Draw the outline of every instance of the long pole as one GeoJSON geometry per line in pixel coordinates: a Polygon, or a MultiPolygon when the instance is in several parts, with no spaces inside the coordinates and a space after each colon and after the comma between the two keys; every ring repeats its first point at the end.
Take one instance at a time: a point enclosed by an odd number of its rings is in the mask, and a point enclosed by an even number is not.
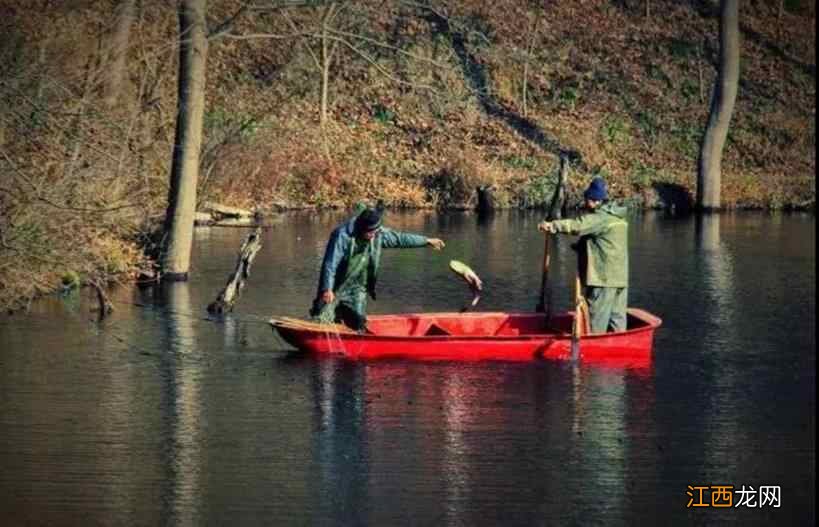
{"type": "Polygon", "coordinates": [[[536,308],[537,312],[546,313],[547,326],[551,316],[551,291],[548,285],[548,281],[550,262],[550,252],[551,236],[547,231],[544,236],[544,251],[542,269],[542,278],[539,302],[536,308]]]}

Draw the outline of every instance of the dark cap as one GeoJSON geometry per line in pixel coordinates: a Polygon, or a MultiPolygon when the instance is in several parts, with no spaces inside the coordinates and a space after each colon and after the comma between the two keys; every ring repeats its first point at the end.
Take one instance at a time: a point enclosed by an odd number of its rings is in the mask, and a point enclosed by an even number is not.
{"type": "Polygon", "coordinates": [[[355,229],[359,232],[368,232],[379,228],[382,224],[383,208],[378,207],[376,208],[367,208],[359,214],[355,221],[355,229]]]}
{"type": "Polygon", "coordinates": [[[602,177],[597,176],[593,178],[588,187],[584,193],[584,198],[591,201],[603,201],[607,199],[607,185],[602,177]]]}

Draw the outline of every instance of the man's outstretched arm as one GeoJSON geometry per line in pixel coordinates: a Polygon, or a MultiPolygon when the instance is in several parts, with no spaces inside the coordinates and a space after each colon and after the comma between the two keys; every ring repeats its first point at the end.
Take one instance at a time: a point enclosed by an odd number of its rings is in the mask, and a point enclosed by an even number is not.
{"type": "Polygon", "coordinates": [[[445,246],[444,241],[438,238],[429,238],[423,235],[412,233],[397,231],[387,228],[383,228],[380,234],[382,238],[382,248],[415,248],[424,247],[428,245],[437,250],[442,250],[445,246]]]}

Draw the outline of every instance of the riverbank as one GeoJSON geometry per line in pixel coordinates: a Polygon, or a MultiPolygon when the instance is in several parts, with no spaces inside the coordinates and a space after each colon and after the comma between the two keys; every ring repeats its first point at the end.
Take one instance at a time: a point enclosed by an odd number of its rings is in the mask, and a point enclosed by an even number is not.
{"type": "MultiPolygon", "coordinates": [[[[637,208],[690,209],[696,186],[696,163],[718,61],[718,16],[705,2],[652,1],[650,15],[634,2],[560,2],[548,7],[504,0],[489,9],[484,2],[458,0],[439,11],[400,2],[358,2],[337,21],[338,55],[323,77],[314,60],[319,38],[312,32],[302,38],[214,39],[209,48],[198,198],[269,215],[296,209],[347,209],[360,200],[383,200],[390,209],[469,210],[477,205],[476,188],[491,189],[494,208],[544,208],[553,194],[561,152],[570,156],[567,196],[571,208],[592,176],[606,177],[612,196],[637,208]]],[[[6,176],[0,188],[0,309],[18,308],[34,297],[72,283],[127,281],[154,270],[158,228],[166,207],[175,122],[177,78],[177,12],[158,0],[143,0],[135,18],[118,97],[110,98],[111,57],[106,48],[121,17],[93,3],[32,9],[31,2],[10,0],[0,10],[0,173],[6,176]]],[[[742,3],[740,15],[743,41],[740,89],[722,162],[722,204],[726,209],[815,210],[815,4],[798,0],[778,3],[742,3]]],[[[289,21],[310,30],[320,18],[319,7],[293,8],[286,17],[245,16],[234,19],[234,34],[292,34],[289,21]]],[[[239,0],[213,2],[207,17],[216,22],[239,12],[239,0]]]]}
{"type": "MultiPolygon", "coordinates": [[[[77,250],[59,249],[53,251],[53,259],[44,262],[35,257],[23,258],[19,260],[25,264],[9,265],[9,253],[1,253],[0,312],[12,313],[28,309],[32,302],[44,296],[64,294],[71,295],[73,290],[80,288],[108,287],[118,285],[150,284],[157,272],[156,262],[145,253],[155,251],[152,240],[156,240],[156,232],[145,231],[136,239],[102,237],[91,243],[88,237],[82,237],[91,244],[78,254],[77,250]]],[[[256,207],[253,218],[237,220],[229,218],[198,226],[197,229],[246,228],[257,225],[275,228],[286,222],[288,217],[340,209],[331,207],[320,207],[307,203],[279,203],[266,207],[256,207]]],[[[618,202],[628,204],[634,214],[658,211],[683,221],[690,212],[684,209],[666,206],[664,201],[646,202],[634,197],[618,202]]],[[[815,208],[773,210],[767,209],[754,209],[746,207],[716,213],[731,221],[738,214],[760,212],[773,218],[806,213],[815,218],[815,208]]],[[[422,210],[445,215],[449,213],[463,214],[463,210],[436,210],[431,207],[418,208],[390,209],[394,213],[422,210]]],[[[160,224],[158,216],[152,224],[155,230],[160,224]]],[[[222,283],[214,284],[214,295],[222,283]]],[[[498,209],[499,214],[513,209],[498,209]]],[[[569,213],[574,214],[570,204],[569,213]]]]}

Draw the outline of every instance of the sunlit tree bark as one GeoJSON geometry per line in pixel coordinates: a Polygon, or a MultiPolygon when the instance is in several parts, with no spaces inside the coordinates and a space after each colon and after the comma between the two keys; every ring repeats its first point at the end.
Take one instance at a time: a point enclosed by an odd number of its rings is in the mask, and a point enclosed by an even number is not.
{"type": "Polygon", "coordinates": [[[189,271],[196,201],[196,195],[205,98],[205,70],[208,46],[205,16],[207,0],[181,0],[179,5],[180,45],[178,84],[178,108],[168,204],[165,222],[165,236],[161,261],[163,279],[186,280],[189,271]]]}
{"type": "Polygon", "coordinates": [[[110,61],[107,72],[105,91],[105,102],[110,108],[116,104],[120,96],[122,83],[126,73],[126,62],[131,30],[136,14],[135,0],[121,0],[117,6],[116,17],[116,25],[110,43],[110,61]]]}
{"type": "Polygon", "coordinates": [[[702,210],[712,210],[721,208],[721,161],[738,90],[740,51],[740,42],[738,18],[738,0],[722,0],[720,6],[720,32],[719,70],[712,97],[709,119],[701,147],[698,165],[697,207],[702,210]]]}

